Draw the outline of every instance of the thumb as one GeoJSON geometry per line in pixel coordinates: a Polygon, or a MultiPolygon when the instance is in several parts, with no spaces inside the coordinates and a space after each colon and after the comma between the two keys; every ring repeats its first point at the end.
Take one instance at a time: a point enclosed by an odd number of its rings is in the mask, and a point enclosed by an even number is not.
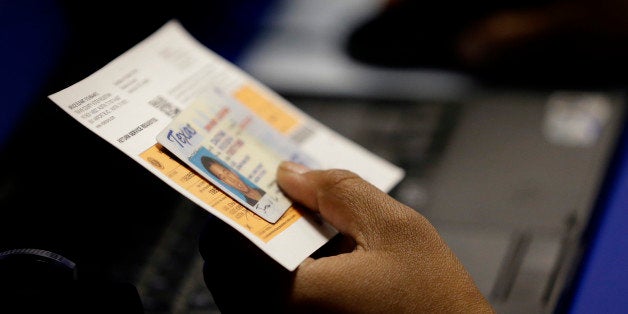
{"type": "Polygon", "coordinates": [[[388,228],[395,228],[395,221],[406,223],[411,215],[417,214],[413,210],[399,203],[387,194],[352,172],[345,170],[314,170],[310,171],[302,166],[291,162],[283,162],[278,169],[277,182],[287,196],[297,202],[314,211],[319,212],[322,217],[342,233],[353,237],[358,245],[375,244],[382,234],[386,234],[388,230],[381,230],[388,228]]]}

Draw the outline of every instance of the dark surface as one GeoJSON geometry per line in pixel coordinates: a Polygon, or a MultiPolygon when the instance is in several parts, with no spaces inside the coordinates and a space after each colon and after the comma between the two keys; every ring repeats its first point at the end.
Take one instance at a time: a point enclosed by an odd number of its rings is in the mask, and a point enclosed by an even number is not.
{"type": "Polygon", "coordinates": [[[465,30],[477,22],[495,13],[507,10],[526,10],[557,1],[547,0],[521,1],[476,1],[470,2],[448,1],[407,1],[396,1],[359,25],[347,40],[345,49],[352,58],[369,66],[403,69],[423,69],[428,68],[453,70],[470,74],[493,86],[501,85],[539,87],[547,86],[558,87],[585,87],[624,84],[628,63],[625,58],[628,48],[624,40],[618,40],[610,36],[600,36],[594,27],[583,25],[578,28],[566,28],[532,39],[526,44],[490,57],[490,61],[473,64],[465,62],[458,52],[457,44],[465,30]]]}

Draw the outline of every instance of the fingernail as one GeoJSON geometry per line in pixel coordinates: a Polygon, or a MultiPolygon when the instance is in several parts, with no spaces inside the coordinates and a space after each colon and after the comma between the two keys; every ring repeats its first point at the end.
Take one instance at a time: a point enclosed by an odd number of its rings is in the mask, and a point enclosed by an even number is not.
{"type": "Polygon", "coordinates": [[[302,174],[309,171],[311,170],[307,167],[301,164],[296,163],[287,161],[283,161],[279,166],[280,169],[292,172],[299,174],[302,174]]]}

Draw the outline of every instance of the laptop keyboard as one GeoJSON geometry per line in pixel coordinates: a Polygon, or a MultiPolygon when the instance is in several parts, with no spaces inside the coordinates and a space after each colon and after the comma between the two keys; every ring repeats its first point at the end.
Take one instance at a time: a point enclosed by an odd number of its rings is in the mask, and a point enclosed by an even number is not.
{"type": "Polygon", "coordinates": [[[209,214],[187,199],[182,199],[179,207],[173,210],[173,217],[154,247],[151,255],[146,258],[146,263],[142,268],[135,281],[135,285],[142,301],[145,314],[168,314],[220,313],[204,283],[202,269],[203,262],[198,249],[198,236],[209,214]]]}

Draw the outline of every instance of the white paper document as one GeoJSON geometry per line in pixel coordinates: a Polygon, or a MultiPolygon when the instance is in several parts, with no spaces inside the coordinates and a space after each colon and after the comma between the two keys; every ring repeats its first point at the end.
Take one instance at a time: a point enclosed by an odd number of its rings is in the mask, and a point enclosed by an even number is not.
{"type": "Polygon", "coordinates": [[[385,192],[393,188],[404,176],[403,170],[366,150],[313,119],[255,79],[195,40],[177,21],[173,20],[90,76],[63,90],[49,96],[52,101],[86,127],[122,151],[170,186],[240,232],[284,267],[292,271],[306,258],[329,240],[337,231],[305,209],[296,207],[278,189],[275,179],[278,163],[283,160],[292,160],[316,169],[342,168],[353,171],[385,192]]]}

